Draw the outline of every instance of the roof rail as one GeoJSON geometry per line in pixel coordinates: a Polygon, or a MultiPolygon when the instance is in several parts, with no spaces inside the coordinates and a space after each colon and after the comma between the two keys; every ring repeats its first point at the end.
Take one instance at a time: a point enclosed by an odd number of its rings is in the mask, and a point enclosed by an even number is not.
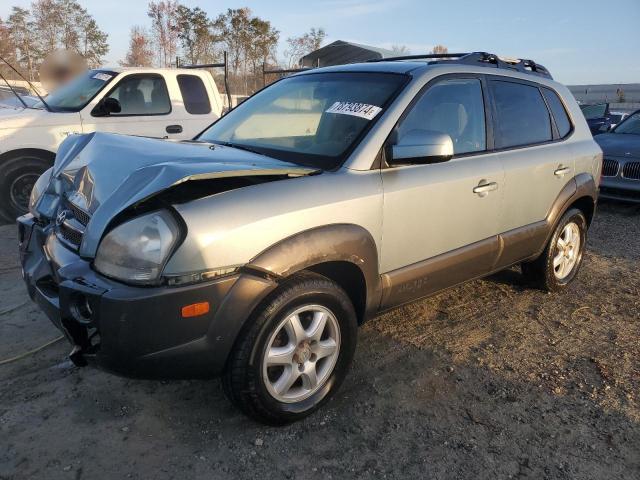
{"type": "Polygon", "coordinates": [[[369,62],[380,62],[410,60],[431,60],[427,64],[443,64],[448,63],[455,64],[478,65],[478,63],[485,64],[482,66],[490,66],[498,68],[514,70],[523,73],[537,75],[545,78],[552,79],[551,75],[545,67],[529,59],[512,59],[485,52],[472,52],[470,53],[446,53],[436,54],[410,55],[369,60],[369,62]]]}

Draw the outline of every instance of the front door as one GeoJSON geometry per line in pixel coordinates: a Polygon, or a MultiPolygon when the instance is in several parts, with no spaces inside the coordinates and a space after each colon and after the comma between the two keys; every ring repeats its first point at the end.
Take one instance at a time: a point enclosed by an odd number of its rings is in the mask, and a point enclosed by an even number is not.
{"type": "Polygon", "coordinates": [[[172,105],[164,77],[158,74],[150,73],[130,74],[122,78],[104,97],[117,99],[121,107],[121,111],[107,116],[96,115],[95,102],[86,107],[81,113],[84,133],[98,131],[161,138],[182,138],[182,128],[178,129],[172,122],[172,105]]]}
{"type": "Polygon", "coordinates": [[[400,145],[405,134],[422,130],[449,134],[454,144],[454,158],[442,163],[388,167],[382,170],[384,194],[381,270],[386,288],[383,303],[384,307],[405,302],[439,289],[488,272],[497,258],[504,183],[503,167],[498,154],[488,152],[486,127],[487,119],[481,78],[471,76],[452,76],[431,82],[397,126],[393,136],[400,145]]]}

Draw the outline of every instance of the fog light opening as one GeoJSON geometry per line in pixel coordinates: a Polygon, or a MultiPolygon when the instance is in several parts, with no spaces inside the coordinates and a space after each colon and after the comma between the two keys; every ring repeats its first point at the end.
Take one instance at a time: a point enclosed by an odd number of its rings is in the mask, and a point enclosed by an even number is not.
{"type": "Polygon", "coordinates": [[[76,295],[71,303],[71,313],[74,319],[82,323],[89,323],[92,319],[93,313],[87,297],[82,294],[76,295]]]}

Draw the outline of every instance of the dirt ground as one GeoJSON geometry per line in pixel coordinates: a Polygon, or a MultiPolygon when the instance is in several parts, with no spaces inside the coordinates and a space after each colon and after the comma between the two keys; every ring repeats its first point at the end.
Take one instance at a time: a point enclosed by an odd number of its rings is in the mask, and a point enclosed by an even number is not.
{"type": "MultiPolygon", "coordinates": [[[[465,285],[379,317],[362,327],[355,364],[344,386],[325,408],[303,422],[284,428],[266,428],[245,418],[226,401],[218,381],[143,381],[123,379],[92,369],[77,369],[64,359],[69,346],[61,341],[23,360],[0,367],[0,479],[54,479],[319,478],[423,478],[640,479],[640,207],[606,203],[601,205],[590,234],[588,251],[582,271],[569,292],[548,294],[525,287],[517,268],[465,285]]],[[[17,267],[13,226],[0,227],[0,360],[29,350],[59,336],[42,313],[29,301],[17,267]]]]}

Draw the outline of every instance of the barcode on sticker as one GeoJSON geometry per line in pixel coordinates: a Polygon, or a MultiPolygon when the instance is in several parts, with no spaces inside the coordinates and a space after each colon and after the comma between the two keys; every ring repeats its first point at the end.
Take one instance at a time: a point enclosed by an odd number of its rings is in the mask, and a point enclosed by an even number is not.
{"type": "Polygon", "coordinates": [[[382,109],[378,106],[355,102],[335,102],[330,108],[326,110],[326,113],[342,114],[355,116],[369,120],[372,120],[382,109]]]}

